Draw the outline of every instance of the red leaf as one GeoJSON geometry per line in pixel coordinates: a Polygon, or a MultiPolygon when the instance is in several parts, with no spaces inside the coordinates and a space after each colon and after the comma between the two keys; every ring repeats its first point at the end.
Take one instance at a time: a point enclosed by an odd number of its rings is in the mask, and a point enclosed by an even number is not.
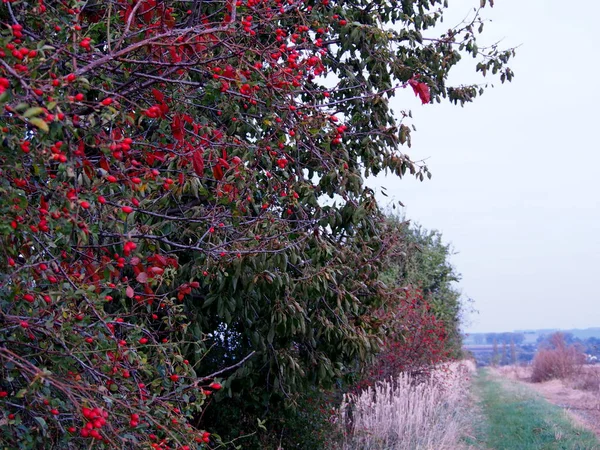
{"type": "Polygon", "coordinates": [[[126,294],[128,298],[133,298],[134,296],[134,291],[132,287],[131,286],[127,286],[126,290],[126,294]]]}
{"type": "Polygon", "coordinates": [[[228,170],[230,167],[229,163],[224,159],[222,158],[218,158],[218,164],[219,164],[223,167],[228,170]]]}
{"type": "Polygon", "coordinates": [[[430,102],[430,91],[429,86],[425,83],[420,82],[413,78],[408,81],[408,83],[413,89],[415,95],[419,97],[422,103],[422,104],[426,104],[430,102]]]}
{"type": "Polygon", "coordinates": [[[181,115],[176,115],[173,120],[171,127],[173,135],[174,138],[179,141],[183,141],[184,137],[184,125],[181,119],[181,115]]]}
{"type": "Polygon", "coordinates": [[[110,167],[107,160],[103,157],[100,160],[99,164],[101,168],[108,172],[110,171],[110,167]]]}
{"type": "Polygon", "coordinates": [[[223,178],[223,172],[222,168],[220,164],[218,164],[213,167],[213,174],[215,179],[219,181],[220,180],[223,178]]]}
{"type": "Polygon", "coordinates": [[[148,279],[148,274],[147,276],[146,272],[142,272],[137,275],[136,280],[140,283],[145,284],[143,283],[147,283],[148,279]]]}
{"type": "Polygon", "coordinates": [[[167,104],[163,103],[160,103],[159,106],[159,108],[161,112],[161,117],[164,118],[166,114],[167,113],[169,112],[169,108],[167,104]]]}
{"type": "Polygon", "coordinates": [[[142,15],[143,19],[146,23],[150,23],[154,15],[156,8],[156,0],[144,0],[140,8],[140,14],[142,15]]]}
{"type": "MultiPolygon", "coordinates": [[[[128,7],[123,14],[123,12],[120,12],[119,14],[124,22],[128,22],[130,16],[133,11],[133,7],[129,6],[128,7]]],[[[132,19],[132,25],[135,26],[136,24],[135,18],[133,21],[132,19]]],[[[94,23],[95,23],[99,21],[99,19],[95,20],[91,21],[94,23]]]]}
{"type": "Polygon", "coordinates": [[[156,89],[152,89],[152,94],[157,102],[160,103],[165,103],[164,98],[164,94],[156,89]]]}
{"type": "Polygon", "coordinates": [[[201,178],[204,174],[204,165],[203,152],[199,149],[193,153],[192,158],[193,167],[196,174],[201,178]]]}

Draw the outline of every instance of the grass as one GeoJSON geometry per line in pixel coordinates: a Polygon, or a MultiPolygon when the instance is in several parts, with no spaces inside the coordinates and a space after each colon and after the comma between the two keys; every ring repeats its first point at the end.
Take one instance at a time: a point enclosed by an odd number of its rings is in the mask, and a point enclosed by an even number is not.
{"type": "Polygon", "coordinates": [[[600,444],[593,433],[575,425],[561,408],[551,404],[533,392],[518,383],[500,379],[491,375],[486,371],[481,371],[474,383],[475,394],[480,398],[480,407],[484,420],[479,427],[477,440],[487,448],[497,450],[600,450],[600,444]]]}

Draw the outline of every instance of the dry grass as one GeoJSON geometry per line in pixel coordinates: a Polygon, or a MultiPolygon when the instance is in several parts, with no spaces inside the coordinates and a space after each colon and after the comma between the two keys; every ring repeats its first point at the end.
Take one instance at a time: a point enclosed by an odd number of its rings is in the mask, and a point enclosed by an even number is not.
{"type": "Polygon", "coordinates": [[[507,365],[493,368],[489,368],[490,372],[495,373],[503,377],[512,379],[520,381],[529,381],[531,377],[531,365],[507,365]]]}
{"type": "Polygon", "coordinates": [[[599,393],[600,391],[600,366],[583,366],[568,382],[569,386],[575,389],[592,392],[599,393]]]}
{"type": "Polygon", "coordinates": [[[469,421],[465,406],[467,399],[468,380],[475,371],[475,365],[471,361],[449,364],[437,369],[425,380],[417,380],[406,374],[401,374],[392,382],[382,382],[358,395],[347,395],[340,409],[340,423],[346,426],[344,449],[361,450],[457,450],[462,448],[460,441],[469,421]]]}

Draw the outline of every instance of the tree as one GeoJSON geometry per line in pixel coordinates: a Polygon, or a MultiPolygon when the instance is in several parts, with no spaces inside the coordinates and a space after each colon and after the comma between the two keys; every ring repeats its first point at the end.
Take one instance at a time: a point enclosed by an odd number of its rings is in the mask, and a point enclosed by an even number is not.
{"type": "Polygon", "coordinates": [[[517,361],[517,354],[515,342],[516,341],[512,340],[510,342],[510,364],[515,365],[516,365],[517,361]]]}
{"type": "Polygon", "coordinates": [[[379,347],[379,325],[371,313],[382,306],[385,290],[378,277],[382,256],[392,243],[382,234],[384,219],[362,176],[387,170],[402,176],[408,172],[422,179],[430,173],[399,150],[401,144],[410,145],[409,111],[395,118],[387,103],[399,89],[410,86],[424,104],[446,98],[456,103],[470,102],[483,87],[445,85],[450,70],[465,53],[477,57],[477,71],[498,73],[503,81],[513,77],[506,64],[513,52],[478,48],[475,37],[483,23],[477,12],[473,20],[434,38],[424,34],[442,19],[442,1],[363,2],[203,1],[114,0],[105,2],[3,2],[0,52],[1,147],[0,152],[0,232],[2,259],[0,263],[0,403],[8,418],[0,423],[3,444],[13,448],[84,446],[92,438],[109,447],[212,445],[216,440],[203,427],[205,403],[220,389],[260,409],[284,398],[289,404],[304,386],[326,384],[346,373],[379,347]],[[323,202],[326,197],[338,198],[335,204],[323,202]]]}
{"type": "Polygon", "coordinates": [[[500,363],[500,356],[498,350],[498,342],[495,338],[493,341],[493,348],[492,352],[491,365],[495,367],[496,366],[500,363]]]}

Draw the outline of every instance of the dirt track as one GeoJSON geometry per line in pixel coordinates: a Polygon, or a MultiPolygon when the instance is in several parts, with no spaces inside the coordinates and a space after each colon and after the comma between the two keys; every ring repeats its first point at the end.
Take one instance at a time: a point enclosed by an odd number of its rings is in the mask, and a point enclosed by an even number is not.
{"type": "Polygon", "coordinates": [[[565,409],[566,412],[578,423],[592,430],[600,439],[600,390],[592,391],[583,390],[571,388],[572,382],[566,382],[562,380],[555,380],[539,383],[533,383],[529,382],[529,373],[527,368],[517,367],[505,367],[496,369],[495,372],[502,376],[525,383],[532,389],[537,392],[550,402],[565,409]]]}

